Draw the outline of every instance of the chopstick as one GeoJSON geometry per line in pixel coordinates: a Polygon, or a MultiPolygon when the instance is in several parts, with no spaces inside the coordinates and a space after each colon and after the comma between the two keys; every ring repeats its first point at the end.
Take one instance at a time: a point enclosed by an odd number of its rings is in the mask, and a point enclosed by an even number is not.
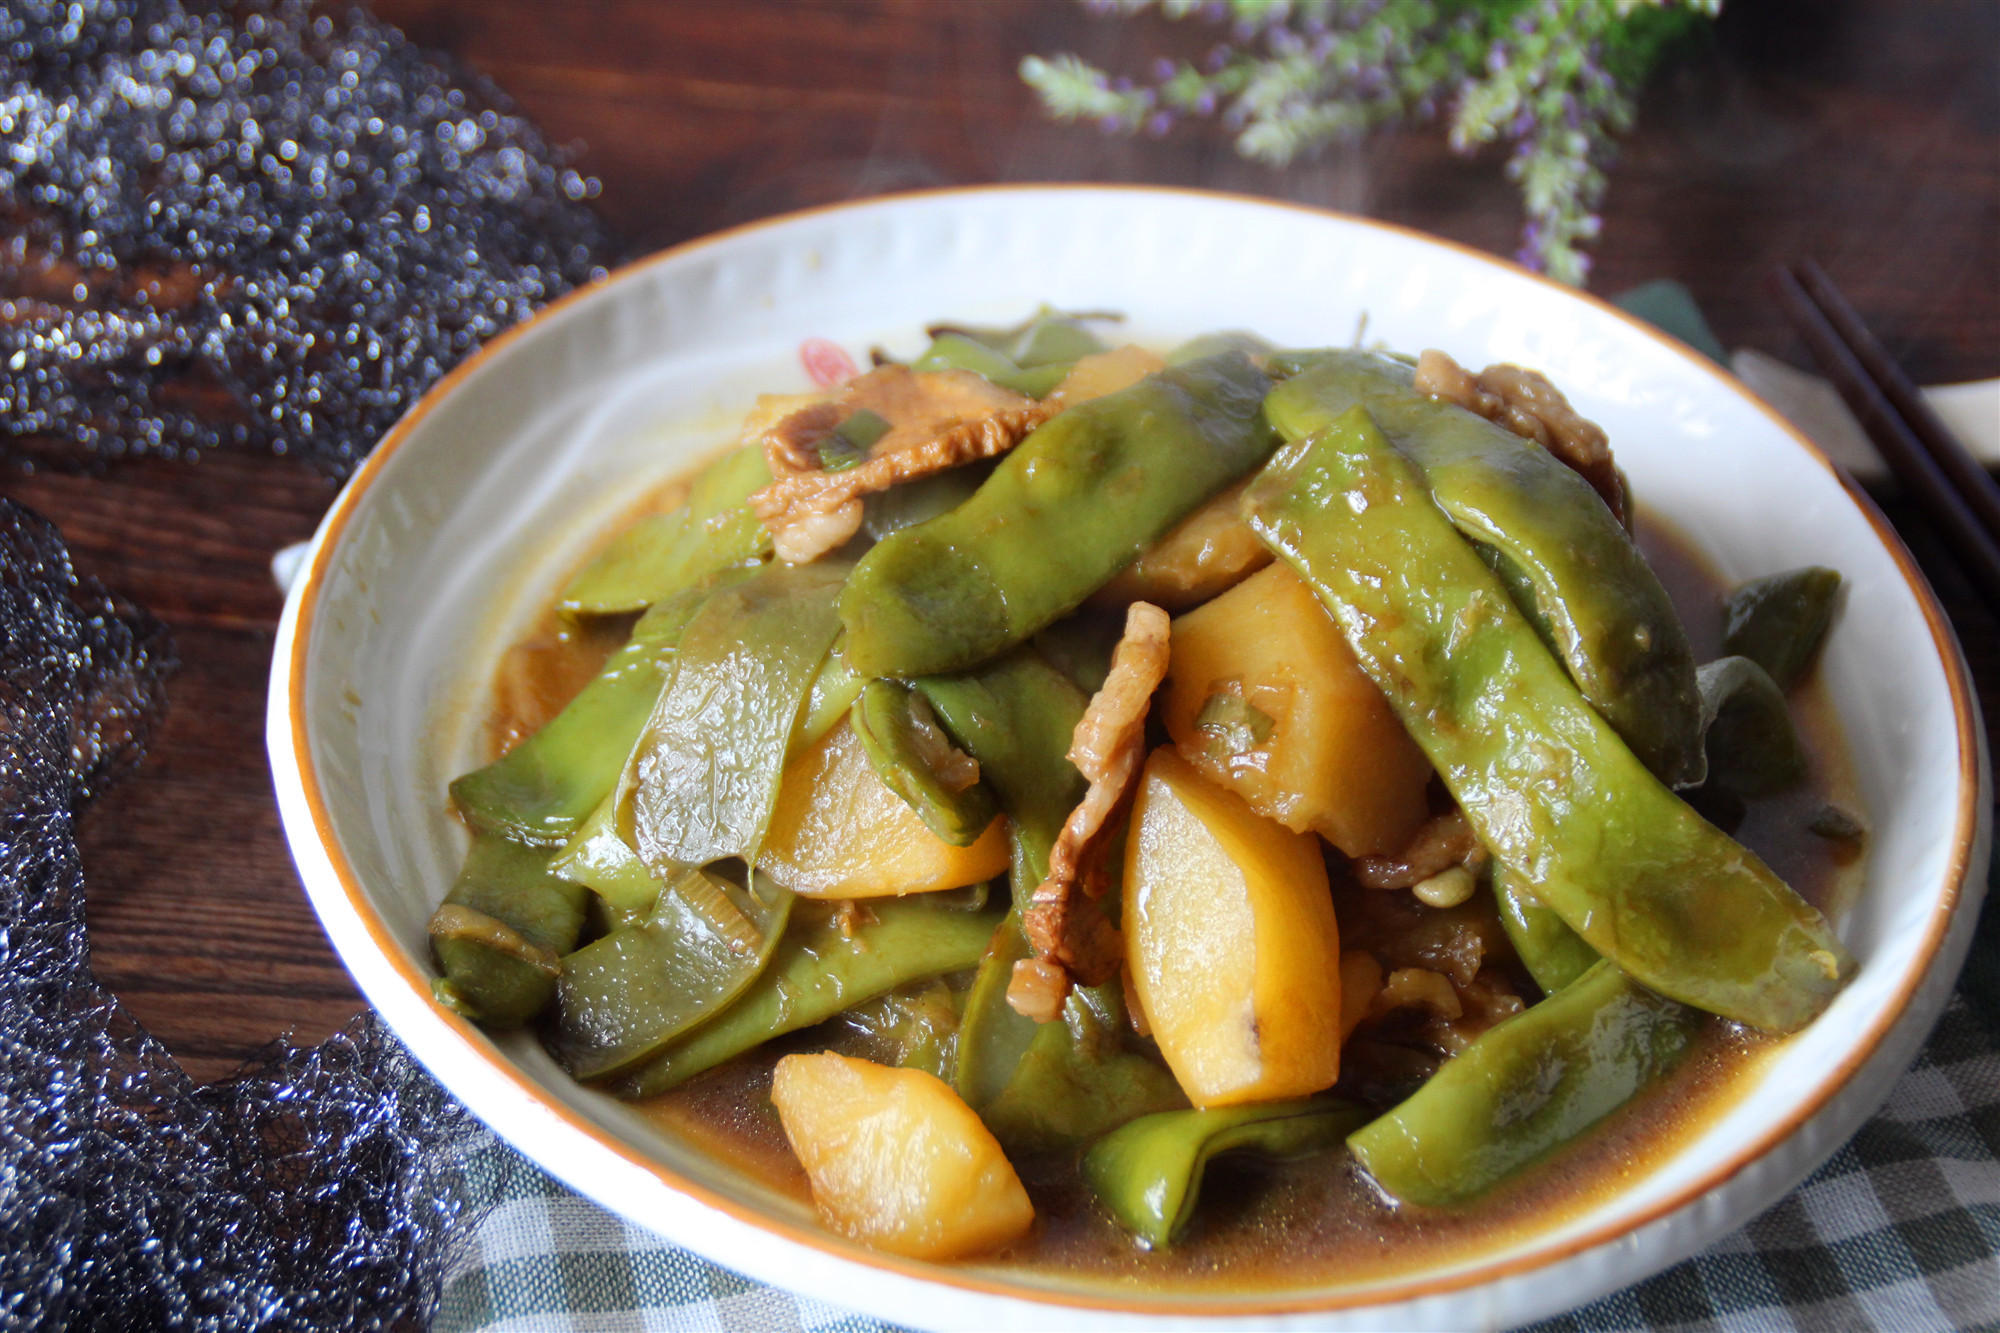
{"type": "Polygon", "coordinates": [[[1899,480],[1935,522],[1952,553],[1996,613],[2000,613],[2000,488],[1936,415],[1827,276],[1816,264],[1808,260],[1794,267],[1779,267],[1772,280],[1784,311],[1899,480]]]}

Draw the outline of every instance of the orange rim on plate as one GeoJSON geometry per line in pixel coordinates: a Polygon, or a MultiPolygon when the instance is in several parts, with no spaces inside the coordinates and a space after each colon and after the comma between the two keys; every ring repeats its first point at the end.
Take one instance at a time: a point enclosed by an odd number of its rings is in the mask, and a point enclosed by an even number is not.
{"type": "MultiPolygon", "coordinates": [[[[1223,1317],[1337,1312],[1443,1295],[1538,1269],[1637,1231],[1727,1183],[1816,1115],[1878,1049],[1904,1012],[1944,942],[1970,872],[1979,819],[1978,736],[1966,666],[1947,618],[1912,556],[1874,502],[1809,439],[1721,366],[1711,372],[1757,408],[1837,480],[1887,549],[1921,608],[1951,693],[1959,760],[1959,805],[1948,881],[1904,984],[1859,1043],[1791,1116],[1695,1182],[1639,1215],[1509,1259],[1477,1263],[1446,1274],[1351,1292],[1289,1293],[1261,1299],[1195,1299],[1060,1292],[995,1281],[968,1270],[903,1260],[764,1213],[681,1175],[548,1096],[468,1019],[433,1005],[433,1011],[465,1046],[499,1069],[520,1092],[581,1135],[678,1192],[739,1221],[842,1260],[970,1292],[1048,1305],[1130,1314],[1223,1317]]],[[[1182,195],[1284,209],[1395,234],[1455,252],[1578,298],[1698,364],[1707,358],[1648,323],[1587,292],[1567,287],[1472,247],[1405,227],[1293,202],[1190,188],[1089,184],[971,186],[902,192],[793,212],[697,238],[624,266],[602,281],[573,291],[492,340],[434,385],[388,432],[336,500],[299,582],[288,701],[294,762],[318,840],[339,879],[347,903],[381,955],[411,991],[432,1005],[429,969],[409,956],[374,907],[345,856],[327,811],[307,739],[305,672],[314,614],[327,563],[360,499],[393,454],[436,406],[488,359],[533,327],[616,281],[735,238],[809,217],[870,208],[886,201],[995,193],[1119,192],[1182,195]]]]}

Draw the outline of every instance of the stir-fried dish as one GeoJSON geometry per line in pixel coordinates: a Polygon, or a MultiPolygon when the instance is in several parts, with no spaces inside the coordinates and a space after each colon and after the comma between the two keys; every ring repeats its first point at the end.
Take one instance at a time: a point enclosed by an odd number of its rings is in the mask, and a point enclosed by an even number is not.
{"type": "MultiPolygon", "coordinates": [[[[1324,1206],[1443,1219],[1532,1176],[1732,1034],[1793,1032],[1822,1012],[1855,967],[1824,914],[1732,833],[1851,865],[1867,836],[1855,811],[1832,800],[1795,720],[1841,581],[1822,568],[1760,578],[1726,596],[1720,654],[1706,662],[1632,533],[1633,501],[1606,437],[1537,372],[1356,349],[1279,350],[1241,333],[1202,337],[1167,356],[1099,339],[1100,320],[1045,313],[1018,329],[938,328],[923,355],[759,402],[739,443],[610,540],[568,581],[539,638],[516,652],[499,758],[451,784],[473,845],[431,928],[439,1002],[492,1027],[529,1024],[576,1079],[779,1131],[828,1227],[883,1251],[936,1260],[1028,1252],[1060,1227],[1122,1228],[1125,1247],[1166,1252],[1198,1231],[1210,1161],[1311,1162],[1367,1187],[1324,1206]]],[[[1254,1216],[1239,1180],[1215,1234],[1254,1216]]]]}

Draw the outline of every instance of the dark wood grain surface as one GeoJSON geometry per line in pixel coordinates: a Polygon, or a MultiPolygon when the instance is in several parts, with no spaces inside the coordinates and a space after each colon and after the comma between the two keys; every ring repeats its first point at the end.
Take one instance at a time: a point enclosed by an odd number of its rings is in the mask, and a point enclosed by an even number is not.
{"type": "MultiPolygon", "coordinates": [[[[1497,152],[1468,162],[1449,153],[1436,130],[1410,130],[1330,152],[1281,174],[1235,159],[1222,134],[1194,129],[1163,139],[1115,139],[1043,119],[1013,72],[1024,54],[1071,50],[1140,73],[1159,50],[1200,50],[1217,35],[1196,25],[1101,20],[1064,0],[377,0],[375,10],[423,44],[458,55],[491,77],[603,182],[600,210],[637,252],[792,208],[900,189],[993,181],[1098,180],[1200,185],[1282,197],[1391,219],[1507,255],[1516,246],[1518,204],[1497,152]]],[[[1661,276],[1690,285],[1724,342],[1806,361],[1760,281],[1772,263],[1808,254],[1824,264],[1920,382],[2000,375],[2000,8],[1986,0],[1731,0],[1713,40],[1681,55],[1652,84],[1613,181],[1591,287],[1606,294],[1661,276]]],[[[199,1077],[217,1076],[276,1034],[317,1041],[362,1003],[306,905],[279,830],[262,744],[264,690],[280,599],[267,570],[272,552],[309,535],[334,490],[295,463],[223,454],[193,464],[125,463],[103,476],[8,476],[3,489],[58,522],[83,568],[158,613],[175,631],[183,667],[171,686],[172,716],[141,771],[89,816],[82,831],[94,959],[101,976],[199,1077]]],[[[1953,613],[1994,717],[2000,682],[2000,634],[1911,513],[1890,505],[1953,613]]]]}

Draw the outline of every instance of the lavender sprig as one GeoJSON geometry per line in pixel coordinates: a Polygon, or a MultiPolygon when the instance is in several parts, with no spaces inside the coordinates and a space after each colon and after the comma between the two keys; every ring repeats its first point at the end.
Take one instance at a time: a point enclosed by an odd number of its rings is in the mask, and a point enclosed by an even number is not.
{"type": "Polygon", "coordinates": [[[1221,117],[1242,156],[1280,167],[1332,140],[1356,138],[1382,125],[1448,116],[1449,142],[1466,155],[1495,140],[1513,145],[1506,172],[1521,188],[1526,217],[1520,261],[1565,282],[1581,285],[1589,265],[1582,247],[1594,238],[1616,140],[1634,122],[1636,90],[1663,47],[1690,26],[1719,12],[1722,0],[1084,0],[1087,9],[1124,18],[1154,7],[1169,20],[1196,18],[1230,26],[1230,37],[1198,65],[1159,60],[1146,83],[1116,78],[1070,54],[1024,59],[1020,71],[1053,116],[1095,122],[1107,132],[1166,134],[1181,117],[1221,117]]]}

